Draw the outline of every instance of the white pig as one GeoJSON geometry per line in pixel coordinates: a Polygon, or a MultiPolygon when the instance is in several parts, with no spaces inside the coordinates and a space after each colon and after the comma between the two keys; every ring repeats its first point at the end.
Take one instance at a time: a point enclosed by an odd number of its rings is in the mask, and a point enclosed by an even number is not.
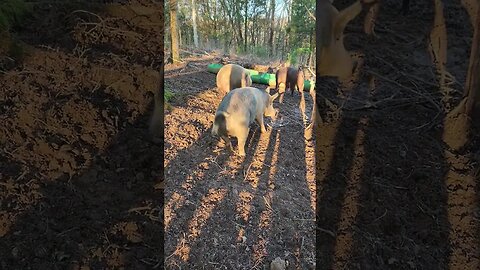
{"type": "Polygon", "coordinates": [[[221,137],[232,152],[233,150],[229,136],[236,137],[238,141],[238,151],[240,156],[245,156],[245,144],[250,130],[250,126],[256,119],[259,124],[262,133],[266,132],[263,117],[266,116],[275,119],[276,111],[273,106],[273,101],[278,97],[278,93],[272,96],[268,93],[270,89],[267,87],[266,91],[251,87],[245,87],[232,90],[222,100],[216,112],[215,119],[212,128],[212,135],[221,137]]]}

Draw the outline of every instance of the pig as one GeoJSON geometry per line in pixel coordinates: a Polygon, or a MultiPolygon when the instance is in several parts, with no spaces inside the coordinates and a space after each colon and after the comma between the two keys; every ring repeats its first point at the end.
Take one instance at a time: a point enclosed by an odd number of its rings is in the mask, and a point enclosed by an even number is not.
{"type": "Polygon", "coordinates": [[[218,72],[216,78],[216,83],[219,90],[222,94],[226,94],[233,89],[237,88],[248,87],[252,85],[252,81],[251,77],[249,73],[246,69],[239,65],[233,64],[227,64],[222,67],[218,72]]]}
{"type": "Polygon", "coordinates": [[[279,102],[283,104],[283,95],[287,88],[291,90],[291,95],[293,96],[294,89],[297,87],[300,93],[303,93],[304,85],[304,76],[302,68],[297,69],[293,67],[281,67],[276,73],[276,88],[280,94],[280,98],[279,102]]]}
{"type": "Polygon", "coordinates": [[[298,69],[294,68],[290,68],[288,69],[287,78],[287,88],[290,88],[291,92],[291,96],[293,96],[294,91],[296,87],[301,94],[303,94],[304,86],[304,74],[301,66],[300,65],[298,69]]]}
{"type": "Polygon", "coordinates": [[[238,141],[238,154],[245,157],[245,145],[250,129],[250,125],[256,120],[260,126],[261,132],[265,134],[266,130],[263,117],[266,116],[275,119],[277,111],[273,108],[273,101],[278,97],[278,93],[272,96],[268,93],[270,88],[268,86],[265,91],[252,87],[245,87],[235,89],[226,94],[219,105],[217,110],[211,132],[212,136],[217,137],[221,137],[225,142],[230,150],[233,152],[233,148],[229,136],[236,137],[238,141]]]}

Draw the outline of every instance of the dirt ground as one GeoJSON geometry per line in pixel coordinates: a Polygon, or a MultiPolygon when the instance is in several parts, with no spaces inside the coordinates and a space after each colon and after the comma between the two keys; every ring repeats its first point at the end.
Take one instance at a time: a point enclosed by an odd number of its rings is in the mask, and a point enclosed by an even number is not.
{"type": "Polygon", "coordinates": [[[7,70],[0,74],[0,165],[0,269],[163,269],[163,181],[162,146],[150,143],[146,133],[152,98],[151,93],[158,88],[158,69],[161,62],[160,7],[156,4],[143,5],[130,2],[127,6],[54,3],[36,5],[35,16],[27,20],[15,33],[27,46],[23,61],[19,63],[2,62],[7,70]]]}
{"type": "MultiPolygon", "coordinates": [[[[317,268],[322,269],[480,269],[479,189],[480,140],[478,123],[474,123],[474,132],[465,148],[458,151],[451,150],[442,140],[445,131],[444,120],[446,113],[458,103],[462,94],[466,77],[472,33],[468,15],[458,1],[445,1],[445,16],[448,38],[447,71],[453,75],[449,97],[439,90],[427,45],[434,14],[432,1],[411,1],[411,12],[405,18],[400,11],[400,1],[384,1],[376,28],[377,40],[367,39],[362,30],[363,14],[354,20],[347,28],[346,47],[357,52],[364,61],[362,73],[351,90],[344,87],[337,91],[338,82],[327,78],[318,81],[317,94],[319,105],[324,96],[332,102],[322,106],[323,123],[316,134],[318,145],[316,152],[317,222],[317,268]]],[[[348,1],[334,1],[339,6],[345,7],[348,1]]]]}
{"type": "MultiPolygon", "coordinates": [[[[314,145],[312,141],[306,142],[304,138],[304,125],[299,107],[300,95],[296,91],[293,97],[286,93],[283,104],[273,103],[279,110],[280,117],[274,122],[267,118],[272,129],[262,135],[258,125],[252,126],[246,149],[246,157],[232,156],[226,151],[224,143],[211,136],[210,132],[217,107],[223,96],[218,93],[215,82],[216,74],[207,72],[207,64],[218,62],[218,58],[206,57],[202,59],[192,59],[188,65],[167,66],[165,73],[165,88],[175,94],[171,110],[165,115],[165,177],[167,181],[165,192],[165,243],[166,267],[170,269],[239,269],[265,269],[276,256],[287,260],[293,269],[313,269],[315,261],[315,222],[314,145]]],[[[310,117],[312,105],[312,97],[305,93],[306,113],[310,117]]],[[[267,85],[253,84],[260,89],[265,89],[267,85]]]]}

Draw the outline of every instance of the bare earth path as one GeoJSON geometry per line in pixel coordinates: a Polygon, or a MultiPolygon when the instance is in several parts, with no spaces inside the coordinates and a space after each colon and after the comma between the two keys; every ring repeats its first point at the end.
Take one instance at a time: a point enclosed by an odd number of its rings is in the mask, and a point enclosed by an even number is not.
{"type": "MultiPolygon", "coordinates": [[[[309,269],[315,265],[315,221],[314,216],[315,196],[313,143],[304,141],[302,117],[298,105],[301,98],[297,91],[292,98],[288,93],[281,105],[275,102],[274,107],[279,108],[283,120],[277,120],[266,134],[260,134],[258,125],[252,126],[245,158],[229,156],[223,144],[211,137],[210,130],[216,108],[221,99],[215,88],[215,74],[207,72],[207,65],[217,59],[192,60],[188,66],[166,67],[165,84],[167,89],[175,93],[176,98],[172,101],[173,109],[165,115],[165,177],[166,181],[165,198],[165,243],[166,267],[173,270],[179,267],[191,269],[264,269],[276,256],[286,259],[294,269],[309,269]]],[[[306,93],[307,115],[311,114],[312,99],[306,93]]],[[[253,84],[262,90],[267,86],[253,84]]]]}

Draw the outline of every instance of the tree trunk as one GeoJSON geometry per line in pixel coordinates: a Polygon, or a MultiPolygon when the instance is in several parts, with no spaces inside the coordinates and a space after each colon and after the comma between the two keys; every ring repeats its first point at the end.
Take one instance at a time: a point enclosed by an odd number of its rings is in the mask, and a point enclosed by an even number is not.
{"type": "Polygon", "coordinates": [[[271,0],[270,7],[271,5],[271,13],[270,28],[269,45],[270,53],[269,51],[269,56],[272,57],[273,55],[274,48],[273,48],[274,30],[274,23],[275,5],[275,0],[271,0]]]}
{"type": "Polygon", "coordinates": [[[218,37],[217,26],[218,22],[217,13],[217,1],[214,1],[214,35],[215,39],[214,43],[216,48],[218,45],[218,37]]]}
{"type": "Polygon", "coordinates": [[[313,39],[315,33],[312,31],[309,38],[310,38],[309,43],[310,47],[309,45],[310,50],[308,58],[308,66],[311,67],[313,60],[313,53],[315,45],[314,41],[314,37],[313,39]]]}
{"type": "Polygon", "coordinates": [[[244,27],[244,51],[246,54],[247,50],[247,38],[248,36],[247,32],[248,26],[247,28],[248,12],[248,0],[245,0],[245,10],[244,27]]]}
{"type": "Polygon", "coordinates": [[[243,33],[241,27],[241,15],[240,10],[241,10],[240,6],[240,2],[236,2],[236,27],[238,34],[238,42],[237,44],[240,49],[243,44],[243,33]]]}
{"type": "Polygon", "coordinates": [[[171,57],[174,62],[176,61],[180,61],[179,50],[179,39],[177,25],[177,1],[175,0],[170,0],[170,22],[171,44],[171,57]]]}
{"type": "MultiPolygon", "coordinates": [[[[228,9],[228,7],[225,1],[226,0],[220,0],[220,2],[222,6],[224,12],[227,16],[224,16],[225,19],[228,16],[231,27],[233,36],[235,39],[235,43],[236,41],[238,46],[238,38],[236,35],[235,28],[237,27],[235,26],[237,19],[236,21],[237,16],[233,16],[232,14],[235,14],[236,10],[236,5],[233,5],[233,10],[228,9]]],[[[226,40],[226,44],[227,43],[231,44],[232,39],[230,38],[226,40]]],[[[225,29],[224,29],[225,32],[229,30],[225,29]]]]}
{"type": "Polygon", "coordinates": [[[194,43],[195,47],[197,47],[197,49],[199,45],[197,29],[196,16],[196,7],[195,0],[193,0],[191,1],[192,5],[192,23],[193,27],[194,43]]]}
{"type": "Polygon", "coordinates": [[[182,30],[180,26],[178,29],[178,41],[179,47],[182,46],[183,42],[182,35],[182,30]]]}
{"type": "Polygon", "coordinates": [[[252,46],[254,47],[256,46],[255,31],[255,26],[258,25],[257,20],[258,17],[256,15],[252,21],[253,22],[251,26],[250,32],[251,34],[251,38],[252,46]]]}
{"type": "Polygon", "coordinates": [[[469,60],[469,64],[465,92],[465,96],[467,97],[466,108],[466,114],[471,116],[475,109],[478,109],[478,106],[480,106],[480,80],[478,75],[480,72],[480,8],[477,9],[476,21],[474,27],[474,34],[472,42],[470,59],[469,60]],[[477,108],[474,107],[477,106],[477,108]]]}

